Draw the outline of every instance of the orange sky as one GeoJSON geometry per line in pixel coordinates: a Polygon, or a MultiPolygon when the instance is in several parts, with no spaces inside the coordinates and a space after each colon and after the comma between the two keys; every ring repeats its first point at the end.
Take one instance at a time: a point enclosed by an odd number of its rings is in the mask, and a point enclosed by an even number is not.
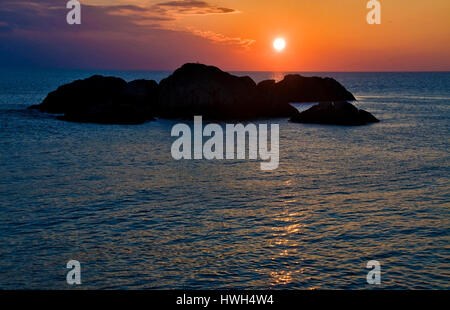
{"type": "MultiPolygon", "coordinates": [[[[211,42],[222,46],[229,51],[231,59],[217,60],[229,69],[299,71],[396,70],[450,70],[450,0],[425,1],[421,0],[381,0],[382,16],[381,25],[369,25],[366,21],[367,8],[365,0],[321,0],[317,1],[301,0],[216,0],[209,3],[215,6],[233,9],[238,12],[223,14],[202,14],[196,15],[192,12],[178,14],[175,21],[168,22],[166,26],[177,29],[188,29],[196,33],[204,32],[207,38],[209,33],[212,41],[216,40],[214,34],[222,35],[228,38],[238,38],[252,40],[250,46],[244,47],[231,43],[211,42]],[[285,36],[288,46],[284,52],[276,53],[272,47],[272,42],[276,36],[285,36]]],[[[162,2],[156,1],[135,0],[122,2],[128,4],[135,4],[143,6],[162,2]]],[[[99,0],[87,1],[83,2],[102,4],[99,0]]]]}
{"type": "MultiPolygon", "coordinates": [[[[90,65],[86,58],[95,48],[109,53],[108,57],[98,57],[92,65],[134,69],[174,69],[183,63],[196,61],[219,66],[226,70],[298,71],[417,71],[450,70],[450,0],[381,0],[382,17],[380,25],[369,25],[366,21],[366,0],[155,0],[81,0],[83,12],[81,28],[58,26],[64,33],[51,33],[55,27],[47,29],[18,29],[11,33],[31,41],[40,38],[40,46],[44,40],[49,47],[47,53],[54,54],[52,59],[58,59],[67,44],[64,40],[70,37],[70,41],[80,49],[78,55],[71,49],[73,66],[77,66],[77,56],[84,67],[90,65]],[[281,53],[275,52],[272,45],[274,39],[280,36],[287,40],[287,48],[281,53]]],[[[52,10],[41,1],[39,13],[43,14],[52,10]]]]}

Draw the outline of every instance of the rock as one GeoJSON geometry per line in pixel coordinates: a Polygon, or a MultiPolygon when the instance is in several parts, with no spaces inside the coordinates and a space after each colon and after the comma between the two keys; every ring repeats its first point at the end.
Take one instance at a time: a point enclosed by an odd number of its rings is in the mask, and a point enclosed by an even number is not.
{"type": "Polygon", "coordinates": [[[222,71],[216,67],[199,64],[185,64],[170,76],[160,82],[158,106],[158,116],[166,118],[191,118],[196,115],[201,115],[206,119],[243,119],[257,117],[258,113],[255,100],[256,96],[256,83],[249,77],[238,77],[222,71]]]}
{"type": "Polygon", "coordinates": [[[264,116],[269,117],[289,117],[295,115],[296,111],[297,111],[294,107],[290,105],[290,101],[275,94],[278,92],[278,83],[274,80],[266,80],[261,82],[257,86],[257,100],[259,104],[258,108],[264,116]]]}
{"type": "Polygon", "coordinates": [[[120,93],[120,99],[127,102],[128,104],[139,105],[146,105],[150,107],[149,103],[155,103],[158,98],[158,83],[152,80],[135,80],[130,82],[124,87],[122,89],[120,93]]]}
{"type": "Polygon", "coordinates": [[[146,110],[141,107],[124,103],[107,102],[109,103],[93,105],[95,106],[86,107],[86,109],[72,110],[65,113],[64,116],[59,117],[59,119],[74,122],[80,122],[104,124],[139,124],[155,119],[151,116],[146,115],[146,110]]]}
{"type": "Polygon", "coordinates": [[[260,118],[289,117],[296,114],[297,110],[288,103],[295,102],[304,102],[326,100],[354,100],[353,95],[334,79],[313,77],[309,78],[298,75],[288,75],[281,81],[277,83],[273,80],[268,80],[261,82],[257,85],[250,77],[238,77],[222,71],[216,67],[190,63],[184,65],[167,78],[161,81],[159,89],[158,116],[165,118],[191,118],[196,115],[202,115],[204,119],[249,119],[260,118]]]}
{"type": "Polygon", "coordinates": [[[332,78],[306,77],[296,74],[292,75],[286,75],[283,80],[277,83],[273,80],[268,80],[260,82],[257,87],[261,97],[270,102],[279,104],[288,103],[336,101],[356,100],[354,96],[348,91],[338,82],[332,78]]]}
{"type": "Polygon", "coordinates": [[[58,89],[48,94],[48,95],[40,105],[30,107],[36,109],[37,109],[43,112],[60,114],[90,106],[107,103],[117,97],[121,89],[127,85],[125,81],[119,78],[111,77],[105,77],[96,75],[87,79],[74,81],[75,82],[58,87],[58,89]]]}
{"type": "Polygon", "coordinates": [[[201,115],[205,119],[227,120],[225,119],[246,120],[258,118],[297,117],[298,111],[289,103],[298,102],[337,101],[354,100],[354,96],[333,78],[303,77],[299,75],[288,75],[281,81],[277,83],[273,80],[262,81],[258,85],[248,76],[240,77],[224,72],[216,67],[189,63],[184,65],[158,85],[155,81],[138,80],[127,83],[123,79],[112,77],[94,76],[65,85],[50,93],[41,104],[30,108],[50,113],[64,114],[61,119],[80,122],[111,123],[139,123],[152,120],[155,115],[164,118],[191,118],[196,115],[201,115]]]}
{"type": "Polygon", "coordinates": [[[138,80],[127,83],[123,79],[112,77],[105,77],[96,75],[84,80],[78,80],[69,84],[61,86],[55,91],[50,93],[40,105],[29,107],[48,113],[65,114],[60,119],[79,122],[85,122],[119,124],[131,124],[140,123],[153,119],[154,110],[153,107],[157,98],[157,90],[158,86],[155,81],[138,80]]]}
{"type": "Polygon", "coordinates": [[[346,102],[322,102],[305,111],[296,113],[291,119],[292,122],[303,123],[333,124],[338,125],[350,125],[348,126],[362,125],[379,122],[380,121],[370,113],[359,109],[350,103],[346,102]]]}

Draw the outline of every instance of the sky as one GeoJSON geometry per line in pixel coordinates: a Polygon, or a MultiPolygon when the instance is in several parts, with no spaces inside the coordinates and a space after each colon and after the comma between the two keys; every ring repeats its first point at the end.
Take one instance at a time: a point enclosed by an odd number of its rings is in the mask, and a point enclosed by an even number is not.
{"type": "Polygon", "coordinates": [[[224,70],[243,71],[450,71],[450,0],[381,0],[381,25],[369,25],[366,20],[368,0],[143,0],[81,0],[81,25],[68,25],[66,20],[68,0],[1,0],[0,5],[0,66],[85,69],[150,70],[173,70],[187,62],[199,62],[218,66],[224,70]],[[280,53],[273,48],[273,41],[279,37],[285,38],[286,48],[280,53]]]}

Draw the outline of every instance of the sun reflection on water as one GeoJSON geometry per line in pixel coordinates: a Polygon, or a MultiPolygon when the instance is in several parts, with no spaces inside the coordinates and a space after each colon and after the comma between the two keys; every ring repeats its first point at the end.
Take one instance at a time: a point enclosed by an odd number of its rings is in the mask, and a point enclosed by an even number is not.
{"type": "Polygon", "coordinates": [[[284,79],[285,74],[282,72],[273,72],[271,75],[270,79],[272,79],[276,81],[277,82],[278,82],[284,79]]]}
{"type": "MultiPolygon", "coordinates": [[[[298,234],[301,233],[304,223],[298,222],[304,215],[295,208],[296,212],[290,211],[290,207],[298,206],[299,202],[291,192],[292,180],[283,181],[283,186],[290,192],[283,196],[286,197],[279,203],[282,207],[282,211],[274,217],[272,232],[273,240],[272,238],[271,247],[276,248],[275,254],[272,258],[272,261],[284,261],[288,259],[298,263],[301,259],[301,254],[299,250],[298,234]]],[[[283,286],[293,283],[298,280],[298,275],[305,271],[296,264],[280,264],[280,268],[278,270],[270,272],[270,282],[272,287],[283,286]]]]}
{"type": "Polygon", "coordinates": [[[272,277],[272,285],[285,285],[290,283],[293,281],[292,272],[293,271],[281,271],[277,272],[273,272],[269,275],[272,277]]]}

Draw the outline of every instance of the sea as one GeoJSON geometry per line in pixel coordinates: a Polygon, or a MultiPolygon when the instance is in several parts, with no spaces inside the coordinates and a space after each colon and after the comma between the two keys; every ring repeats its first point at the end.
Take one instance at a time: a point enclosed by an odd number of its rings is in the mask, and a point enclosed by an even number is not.
{"type": "MultiPolygon", "coordinates": [[[[374,114],[382,122],[358,127],[290,123],[288,119],[258,120],[258,123],[280,124],[280,164],[275,171],[261,171],[259,160],[174,160],[171,155],[171,130],[178,120],[159,120],[138,125],[106,125],[71,123],[58,120],[55,116],[27,110],[28,106],[40,103],[50,91],[65,83],[96,74],[119,76],[128,81],[142,78],[160,80],[172,73],[159,71],[116,71],[0,69],[0,289],[73,289],[67,282],[67,262],[77,259],[81,268],[81,289],[432,289],[450,289],[450,72],[395,73],[357,72],[303,72],[305,76],[334,77],[356,96],[355,105],[374,114]],[[370,284],[366,278],[372,270],[369,261],[377,261],[380,267],[380,284],[370,284]]],[[[249,75],[257,82],[270,78],[281,80],[286,72],[233,72],[239,76],[249,75]]]]}

